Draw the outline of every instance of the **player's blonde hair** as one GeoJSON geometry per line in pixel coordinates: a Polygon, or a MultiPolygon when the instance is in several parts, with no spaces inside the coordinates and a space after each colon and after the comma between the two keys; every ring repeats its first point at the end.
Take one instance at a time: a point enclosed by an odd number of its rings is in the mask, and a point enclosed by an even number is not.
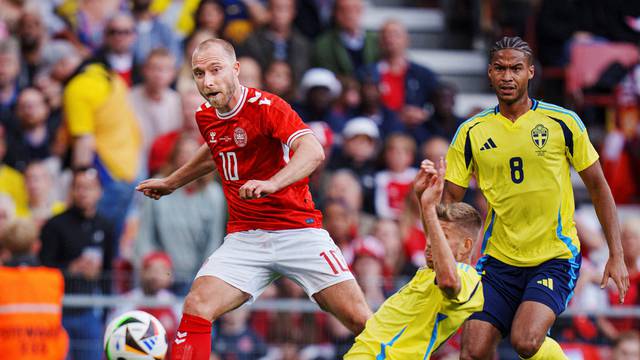
{"type": "Polygon", "coordinates": [[[454,223],[468,232],[472,239],[475,240],[482,224],[482,221],[480,215],[477,210],[470,205],[462,202],[457,202],[444,205],[441,204],[436,207],[437,214],[439,220],[454,223]]]}
{"type": "Polygon", "coordinates": [[[235,50],[232,44],[224,39],[216,38],[212,38],[205,40],[199,44],[196,48],[194,52],[194,56],[200,51],[208,48],[215,45],[221,47],[229,57],[230,61],[234,64],[237,60],[235,50]]]}

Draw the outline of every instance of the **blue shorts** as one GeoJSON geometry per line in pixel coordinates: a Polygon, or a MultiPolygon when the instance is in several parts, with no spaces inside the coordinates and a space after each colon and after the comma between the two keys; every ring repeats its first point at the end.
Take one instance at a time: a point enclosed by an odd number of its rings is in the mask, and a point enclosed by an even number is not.
{"type": "Polygon", "coordinates": [[[469,318],[489,322],[501,332],[503,337],[507,337],[510,332],[513,319],[520,304],[525,301],[533,301],[544,304],[553,310],[556,316],[563,312],[572,296],[579,273],[581,261],[581,254],[572,259],[553,259],[533,267],[517,267],[506,264],[494,258],[487,256],[480,259],[476,267],[482,278],[484,297],[485,301],[483,311],[475,313],[469,318]]]}

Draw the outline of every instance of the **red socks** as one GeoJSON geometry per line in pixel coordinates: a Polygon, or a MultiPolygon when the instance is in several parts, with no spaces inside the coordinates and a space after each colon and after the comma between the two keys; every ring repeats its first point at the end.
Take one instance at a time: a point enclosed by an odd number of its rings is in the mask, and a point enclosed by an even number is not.
{"type": "Polygon", "coordinates": [[[175,339],[170,345],[171,348],[168,360],[209,360],[211,351],[211,341],[212,323],[204,318],[188,314],[183,314],[175,339]]]}

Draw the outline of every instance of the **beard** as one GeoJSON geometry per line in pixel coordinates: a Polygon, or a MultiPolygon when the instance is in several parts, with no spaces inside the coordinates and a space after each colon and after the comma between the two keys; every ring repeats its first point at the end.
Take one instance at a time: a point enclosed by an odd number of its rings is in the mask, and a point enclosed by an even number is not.
{"type": "Polygon", "coordinates": [[[228,96],[223,92],[219,92],[215,94],[208,94],[207,93],[206,98],[212,107],[219,109],[223,108],[228,104],[230,100],[230,96],[228,96]]]}
{"type": "Polygon", "coordinates": [[[25,37],[20,39],[20,45],[23,52],[31,52],[37,50],[40,45],[40,39],[36,37],[25,37]]]}
{"type": "Polygon", "coordinates": [[[205,94],[205,98],[209,101],[210,105],[215,108],[222,112],[225,112],[232,109],[227,109],[232,99],[233,95],[236,91],[236,87],[233,83],[226,89],[222,89],[214,93],[215,94],[209,93],[205,94]]]}

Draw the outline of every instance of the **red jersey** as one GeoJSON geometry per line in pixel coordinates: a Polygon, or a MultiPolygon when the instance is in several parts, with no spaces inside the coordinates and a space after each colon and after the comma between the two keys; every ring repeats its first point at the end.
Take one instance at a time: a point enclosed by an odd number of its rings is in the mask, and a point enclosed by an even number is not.
{"type": "Polygon", "coordinates": [[[308,179],[303,179],[263,198],[248,200],[239,199],[239,188],[249,180],[268,180],[287,164],[292,154],[290,147],[294,140],[312,132],[302,121],[295,111],[283,100],[275,95],[255,89],[242,87],[242,97],[236,106],[228,113],[221,114],[207,102],[200,107],[196,113],[196,120],[201,133],[211,152],[222,181],[223,189],[229,210],[228,233],[257,229],[266,230],[282,230],[312,227],[317,228],[321,227],[322,214],[315,208],[308,186],[308,179]]]}
{"type": "Polygon", "coordinates": [[[400,111],[405,103],[405,85],[406,69],[400,73],[393,73],[390,71],[388,63],[382,61],[377,65],[381,76],[380,82],[381,98],[382,103],[390,109],[394,111],[400,111]]]}

